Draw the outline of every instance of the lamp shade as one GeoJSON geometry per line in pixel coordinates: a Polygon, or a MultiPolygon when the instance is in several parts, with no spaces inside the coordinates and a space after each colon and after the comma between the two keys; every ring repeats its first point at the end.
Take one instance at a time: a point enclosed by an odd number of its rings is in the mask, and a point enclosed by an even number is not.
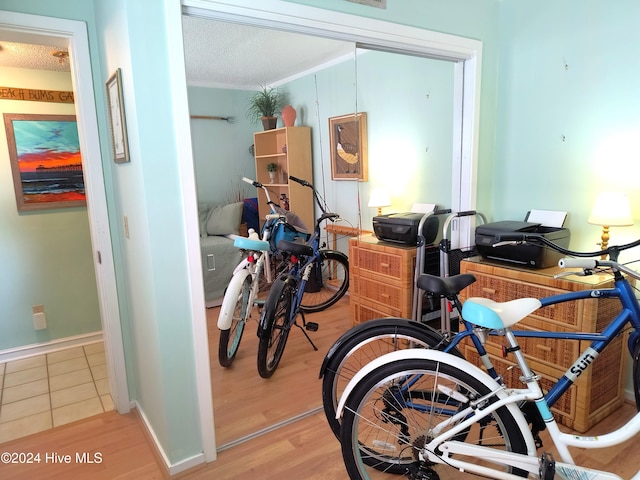
{"type": "Polygon", "coordinates": [[[371,193],[368,205],[370,207],[378,207],[376,208],[391,206],[391,202],[389,193],[386,189],[382,188],[374,188],[371,193]]]}
{"type": "Polygon", "coordinates": [[[622,192],[602,192],[597,197],[587,223],[604,226],[629,226],[633,225],[633,218],[631,214],[631,210],[629,200],[626,194],[622,192]]]}

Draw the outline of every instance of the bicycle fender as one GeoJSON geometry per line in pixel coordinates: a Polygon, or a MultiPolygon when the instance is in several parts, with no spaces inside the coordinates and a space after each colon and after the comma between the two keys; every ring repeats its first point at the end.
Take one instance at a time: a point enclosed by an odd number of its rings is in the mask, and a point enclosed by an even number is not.
{"type": "MultiPolygon", "coordinates": [[[[339,349],[346,343],[353,338],[368,330],[371,330],[380,325],[410,325],[420,331],[424,331],[425,335],[432,335],[436,338],[443,338],[442,334],[438,331],[429,326],[413,320],[402,318],[382,318],[368,321],[354,326],[339,337],[330,348],[324,358],[319,374],[319,378],[323,377],[327,370],[329,363],[339,349]]],[[[455,347],[453,350],[457,356],[461,356],[455,347]]]]}
{"type": "Polygon", "coordinates": [[[242,269],[234,274],[225,292],[218,319],[217,325],[220,330],[226,330],[230,328],[232,323],[232,318],[237,299],[245,280],[251,273],[246,269],[242,269]]]}
{"type": "MultiPolygon", "coordinates": [[[[426,349],[406,349],[388,353],[371,361],[355,374],[347,385],[341,397],[336,410],[336,418],[341,418],[347,399],[357,384],[370,373],[381,366],[405,359],[421,359],[447,363],[468,373],[481,382],[491,390],[496,392],[496,396],[501,399],[509,395],[487,373],[464,359],[438,350],[426,349]]],[[[514,404],[506,405],[525,436],[529,452],[535,452],[534,442],[526,420],[520,409],[514,404]]]]}
{"type": "Polygon", "coordinates": [[[277,278],[271,286],[268,294],[258,323],[257,336],[261,339],[265,339],[269,331],[267,323],[273,317],[281,293],[285,286],[291,284],[295,286],[295,279],[289,275],[285,275],[277,278]]]}
{"type": "Polygon", "coordinates": [[[234,276],[240,271],[247,268],[249,264],[249,262],[247,258],[245,257],[235,268],[232,275],[234,276]]]}
{"type": "Polygon", "coordinates": [[[322,250],[319,252],[324,253],[331,253],[338,256],[342,257],[345,262],[347,262],[346,263],[348,267],[348,256],[342,252],[341,251],[333,250],[322,250]]]}

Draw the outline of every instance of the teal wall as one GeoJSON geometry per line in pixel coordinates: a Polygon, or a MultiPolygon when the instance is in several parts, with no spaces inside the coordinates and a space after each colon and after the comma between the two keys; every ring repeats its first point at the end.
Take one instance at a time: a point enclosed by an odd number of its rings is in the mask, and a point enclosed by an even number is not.
{"type": "MultiPolygon", "coordinates": [[[[629,195],[635,219],[639,217],[640,189],[640,98],[636,92],[640,80],[640,65],[636,60],[640,54],[640,32],[635,21],[640,16],[640,3],[633,0],[610,2],[603,0],[565,0],[561,2],[519,0],[502,2],[500,10],[500,62],[496,162],[491,182],[479,188],[492,190],[492,216],[496,219],[521,219],[529,208],[535,208],[568,211],[573,247],[588,250],[597,250],[602,227],[587,224],[587,219],[597,192],[604,190],[623,190],[629,195]]],[[[611,243],[619,243],[639,237],[640,221],[636,227],[611,227],[611,243]]]]}
{"type": "MultiPolygon", "coordinates": [[[[499,11],[508,0],[416,0],[388,1],[386,10],[341,0],[286,0],[289,2],[381,20],[479,40],[482,41],[481,97],[480,101],[478,184],[483,185],[491,185],[493,180],[496,140],[500,135],[496,130],[496,118],[498,61],[499,47],[499,11]]],[[[477,191],[477,211],[490,212],[493,202],[491,189],[484,188],[477,191]]]]}
{"type": "MultiPolygon", "coordinates": [[[[0,263],[2,270],[0,277],[0,302],[2,309],[0,316],[0,350],[17,348],[102,330],[101,326],[88,220],[86,207],[18,212],[4,127],[0,139],[0,263]],[[33,327],[32,305],[43,305],[47,320],[47,329],[35,331],[33,327]]],[[[69,73],[6,68],[0,68],[0,77],[4,86],[45,90],[73,91],[69,73]]],[[[66,104],[12,100],[0,100],[0,113],[75,115],[73,104],[66,104]]]]}
{"type": "Polygon", "coordinates": [[[246,108],[250,92],[239,90],[209,88],[191,85],[188,89],[190,115],[197,115],[231,117],[231,121],[203,119],[191,119],[192,144],[198,201],[209,204],[217,204],[231,203],[239,198],[256,197],[256,189],[241,181],[242,176],[255,179],[255,164],[250,148],[253,143],[253,132],[258,128],[247,119],[246,108]]]}

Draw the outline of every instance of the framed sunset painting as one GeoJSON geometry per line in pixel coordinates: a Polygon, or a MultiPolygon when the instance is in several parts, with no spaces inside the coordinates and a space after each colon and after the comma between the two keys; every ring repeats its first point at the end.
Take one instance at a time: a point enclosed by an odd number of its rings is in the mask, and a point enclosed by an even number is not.
{"type": "Polygon", "coordinates": [[[4,114],[4,119],[18,211],[86,206],[85,189],[77,125],[74,115],[4,114]]]}

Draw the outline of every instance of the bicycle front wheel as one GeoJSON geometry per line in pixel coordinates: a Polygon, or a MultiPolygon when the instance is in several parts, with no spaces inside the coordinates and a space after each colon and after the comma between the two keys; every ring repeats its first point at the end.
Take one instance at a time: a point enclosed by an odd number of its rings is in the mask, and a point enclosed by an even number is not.
{"type": "Polygon", "coordinates": [[[263,309],[262,316],[260,320],[263,330],[261,334],[258,347],[257,362],[258,372],[262,378],[268,378],[272,376],[281,360],[291,327],[289,320],[296,291],[294,277],[284,276],[279,278],[273,283],[263,309]]]}
{"type": "Polygon", "coordinates": [[[320,258],[315,262],[312,277],[307,283],[300,307],[301,310],[308,313],[319,312],[333,305],[344,296],[349,286],[349,271],[348,260],[346,256],[340,252],[320,250],[320,258]]]}
{"type": "MultiPolygon", "coordinates": [[[[341,438],[343,459],[351,479],[378,480],[392,478],[389,474],[412,473],[411,478],[438,478],[442,480],[455,480],[478,477],[464,474],[457,469],[442,463],[429,464],[420,460],[420,452],[434,437],[433,427],[442,427],[440,434],[456,426],[456,422],[442,423],[458,412],[467,408],[468,404],[460,401],[464,398],[473,399],[489,394],[490,390],[485,384],[460,368],[446,363],[422,359],[404,359],[381,366],[362,379],[350,395],[344,408],[341,438]],[[437,473],[437,477],[421,476],[430,471],[437,473]]],[[[457,433],[451,440],[490,447],[494,449],[527,454],[525,437],[508,407],[501,407],[490,415],[457,433]]],[[[497,468],[487,458],[471,458],[472,462],[486,467],[497,468]]],[[[526,477],[527,473],[519,470],[510,472],[515,475],[526,477]]],[[[495,395],[486,402],[497,401],[495,395]]]]}
{"type": "Polygon", "coordinates": [[[235,303],[229,305],[223,301],[222,309],[232,308],[230,328],[221,329],[219,342],[218,357],[220,365],[224,367],[230,367],[237,353],[247,319],[250,313],[251,306],[249,302],[251,296],[252,276],[247,274],[241,283],[232,281],[225,295],[225,300],[228,295],[232,302],[235,298],[235,303]]]}

